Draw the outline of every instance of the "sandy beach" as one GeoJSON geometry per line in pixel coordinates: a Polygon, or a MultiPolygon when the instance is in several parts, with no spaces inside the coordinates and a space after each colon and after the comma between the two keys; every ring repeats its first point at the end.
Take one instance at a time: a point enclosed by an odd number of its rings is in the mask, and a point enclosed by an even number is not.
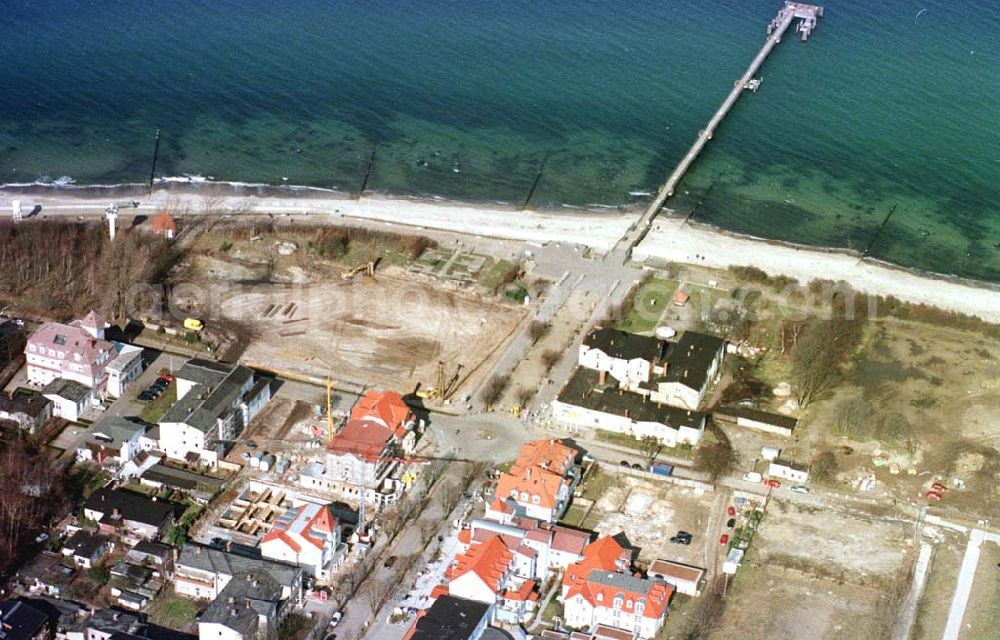
{"type": "MultiPolygon", "coordinates": [[[[7,218],[11,200],[19,199],[25,212],[41,204],[40,216],[100,215],[109,202],[134,199],[140,202],[137,214],[148,215],[162,210],[191,215],[204,213],[301,215],[341,217],[347,225],[352,218],[541,244],[553,241],[583,245],[602,253],[609,252],[641,214],[588,212],[570,209],[550,212],[522,211],[475,204],[428,201],[374,196],[357,200],[314,191],[297,195],[229,195],[217,191],[158,189],[150,196],[132,198],[126,193],[23,193],[7,190],[0,199],[0,209],[7,218]]],[[[947,279],[924,276],[898,268],[860,260],[855,256],[833,250],[802,248],[735,235],[661,216],[633,253],[635,261],[681,262],[725,269],[732,265],[753,265],[773,275],[791,276],[805,283],[813,279],[844,280],[857,290],[974,315],[992,322],[1000,322],[1000,288],[994,285],[974,286],[947,279]]]]}
{"type": "Polygon", "coordinates": [[[804,284],[814,279],[845,281],[858,291],[885,296],[891,295],[909,302],[922,303],[979,317],[990,322],[1000,322],[1000,290],[995,286],[973,286],[945,279],[919,275],[902,269],[862,260],[855,256],[833,250],[799,248],[767,241],[742,237],[716,230],[684,223],[678,219],[658,217],[646,237],[633,251],[633,258],[640,261],[652,258],[664,261],[689,263],[718,268],[726,268],[733,265],[757,267],[772,275],[783,275],[796,278],[804,284]]]}
{"type": "Polygon", "coordinates": [[[332,192],[306,191],[299,197],[292,195],[226,195],[219,193],[194,193],[177,190],[156,189],[150,197],[132,197],[125,193],[108,194],[104,197],[91,194],[82,197],[67,189],[66,195],[49,193],[16,195],[10,190],[0,196],[0,214],[6,219],[10,214],[12,200],[19,199],[24,212],[28,212],[36,205],[42,206],[39,216],[99,215],[112,202],[135,200],[140,202],[139,210],[123,209],[122,215],[133,213],[148,215],[164,210],[180,214],[198,214],[208,212],[242,214],[300,214],[338,216],[361,219],[482,236],[538,243],[557,241],[588,246],[600,253],[608,252],[640,214],[615,212],[589,212],[573,209],[549,212],[523,211],[485,205],[372,196],[360,200],[338,196],[332,192]]]}

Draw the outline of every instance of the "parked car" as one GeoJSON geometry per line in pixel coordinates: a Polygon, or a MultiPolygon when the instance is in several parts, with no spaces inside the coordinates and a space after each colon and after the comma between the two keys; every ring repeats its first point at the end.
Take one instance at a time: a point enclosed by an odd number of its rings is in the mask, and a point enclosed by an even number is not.
{"type": "Polygon", "coordinates": [[[727,509],[727,514],[729,517],[733,517],[736,515],[736,511],[734,506],[730,505],[727,509]]]}
{"type": "Polygon", "coordinates": [[[391,568],[395,564],[398,559],[399,558],[394,555],[389,557],[385,560],[383,564],[384,568],[391,568]]]}
{"type": "Polygon", "coordinates": [[[940,483],[935,482],[931,486],[931,490],[941,493],[947,491],[947,487],[940,483]]]}
{"type": "Polygon", "coordinates": [[[775,489],[780,487],[781,485],[780,481],[773,479],[767,479],[764,484],[770,488],[775,489]]]}
{"type": "Polygon", "coordinates": [[[628,468],[632,465],[626,460],[621,460],[619,464],[620,464],[620,466],[628,468]]]}
{"type": "Polygon", "coordinates": [[[49,540],[49,536],[46,532],[42,532],[35,538],[35,542],[41,544],[46,542],[49,540]]]}
{"type": "Polygon", "coordinates": [[[161,373],[158,377],[159,380],[162,380],[168,383],[173,382],[175,378],[171,375],[165,373],[161,373]]]}
{"type": "Polygon", "coordinates": [[[684,537],[674,536],[670,538],[670,542],[675,544],[690,545],[691,543],[691,537],[684,537]]]}
{"type": "Polygon", "coordinates": [[[942,498],[942,494],[938,492],[934,491],[928,491],[926,494],[926,498],[930,500],[936,501],[940,501],[942,498]]]}
{"type": "Polygon", "coordinates": [[[743,475],[743,480],[747,482],[757,483],[761,482],[763,478],[761,474],[757,472],[748,472],[743,475]]]}
{"type": "Polygon", "coordinates": [[[810,491],[808,487],[804,485],[795,485],[791,487],[791,491],[799,493],[806,494],[810,491]]]}
{"type": "Polygon", "coordinates": [[[734,528],[736,522],[736,518],[730,518],[727,522],[726,524],[727,528],[731,528],[730,529],[734,528]]]}
{"type": "Polygon", "coordinates": [[[630,466],[634,469],[639,470],[643,470],[644,468],[642,464],[638,463],[634,463],[630,466]]]}
{"type": "Polygon", "coordinates": [[[725,545],[727,544],[729,539],[729,535],[725,533],[721,535],[719,542],[720,545],[725,545]]]}
{"type": "Polygon", "coordinates": [[[343,616],[341,612],[337,610],[332,616],[329,625],[330,628],[333,628],[337,626],[341,620],[343,616]]]}

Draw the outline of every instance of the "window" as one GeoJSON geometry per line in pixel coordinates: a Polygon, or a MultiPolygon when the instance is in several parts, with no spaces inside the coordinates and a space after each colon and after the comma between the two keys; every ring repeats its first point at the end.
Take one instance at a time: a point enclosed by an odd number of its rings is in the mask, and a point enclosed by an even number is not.
{"type": "Polygon", "coordinates": [[[644,602],[643,600],[639,600],[636,604],[635,611],[637,615],[642,615],[644,611],[644,602]]]}
{"type": "Polygon", "coordinates": [[[534,495],[533,494],[532,499],[533,504],[540,504],[540,496],[538,495],[534,495]]]}
{"type": "Polygon", "coordinates": [[[632,602],[633,601],[630,600],[626,601],[626,609],[632,610],[632,602]]]}
{"type": "Polygon", "coordinates": [[[520,500],[523,502],[527,502],[528,500],[528,494],[525,492],[521,492],[520,496],[520,500]]]}
{"type": "Polygon", "coordinates": [[[511,491],[511,496],[512,498],[517,499],[518,493],[516,489],[512,490],[511,491]]]}
{"type": "Polygon", "coordinates": [[[603,600],[603,595],[602,593],[598,593],[596,599],[598,602],[602,602],[603,600]]]}
{"type": "Polygon", "coordinates": [[[614,599],[613,603],[613,607],[616,609],[620,609],[622,605],[623,601],[623,596],[619,593],[614,599]]]}

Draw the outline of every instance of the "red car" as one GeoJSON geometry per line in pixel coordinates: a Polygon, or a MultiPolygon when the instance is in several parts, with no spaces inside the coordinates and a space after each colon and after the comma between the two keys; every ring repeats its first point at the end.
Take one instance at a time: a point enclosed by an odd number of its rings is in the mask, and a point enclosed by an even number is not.
{"type": "Polygon", "coordinates": [[[736,515],[736,511],[734,507],[735,506],[729,506],[727,509],[728,517],[732,517],[736,515]]]}
{"type": "Polygon", "coordinates": [[[934,491],[928,491],[926,495],[927,499],[935,501],[939,501],[942,499],[942,495],[938,492],[934,491]]]}
{"type": "Polygon", "coordinates": [[[779,488],[781,485],[780,481],[773,479],[767,479],[764,484],[769,487],[773,489],[779,488]]]}
{"type": "Polygon", "coordinates": [[[726,545],[728,542],[729,536],[725,533],[721,535],[719,542],[720,545],[726,545]]]}
{"type": "Polygon", "coordinates": [[[162,373],[158,375],[158,379],[162,380],[169,383],[174,381],[174,377],[171,375],[164,373],[162,373]]]}
{"type": "Polygon", "coordinates": [[[941,493],[947,490],[946,486],[940,483],[935,482],[930,486],[933,491],[941,493]]]}

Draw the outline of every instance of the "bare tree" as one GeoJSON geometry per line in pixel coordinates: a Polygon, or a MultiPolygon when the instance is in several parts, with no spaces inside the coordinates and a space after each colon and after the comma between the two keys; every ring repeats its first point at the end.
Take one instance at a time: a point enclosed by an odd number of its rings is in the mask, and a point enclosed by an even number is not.
{"type": "Polygon", "coordinates": [[[535,394],[535,389],[528,387],[523,387],[518,390],[516,397],[517,397],[518,405],[523,408],[526,408],[530,403],[535,394]]]}
{"type": "Polygon", "coordinates": [[[728,438],[722,430],[714,426],[706,432],[696,451],[695,462],[697,468],[708,473],[713,483],[720,477],[731,471],[735,466],[736,458],[735,453],[728,438]]]}
{"type": "Polygon", "coordinates": [[[540,355],[540,360],[547,373],[551,370],[559,360],[561,356],[560,352],[554,349],[547,349],[540,355]]]}
{"type": "Polygon", "coordinates": [[[538,342],[541,338],[545,336],[551,326],[547,323],[539,320],[533,320],[528,327],[528,332],[533,344],[538,342]]]}
{"type": "Polygon", "coordinates": [[[485,384],[481,393],[481,400],[488,406],[492,405],[500,398],[508,383],[508,378],[497,375],[493,375],[485,384]]]}

